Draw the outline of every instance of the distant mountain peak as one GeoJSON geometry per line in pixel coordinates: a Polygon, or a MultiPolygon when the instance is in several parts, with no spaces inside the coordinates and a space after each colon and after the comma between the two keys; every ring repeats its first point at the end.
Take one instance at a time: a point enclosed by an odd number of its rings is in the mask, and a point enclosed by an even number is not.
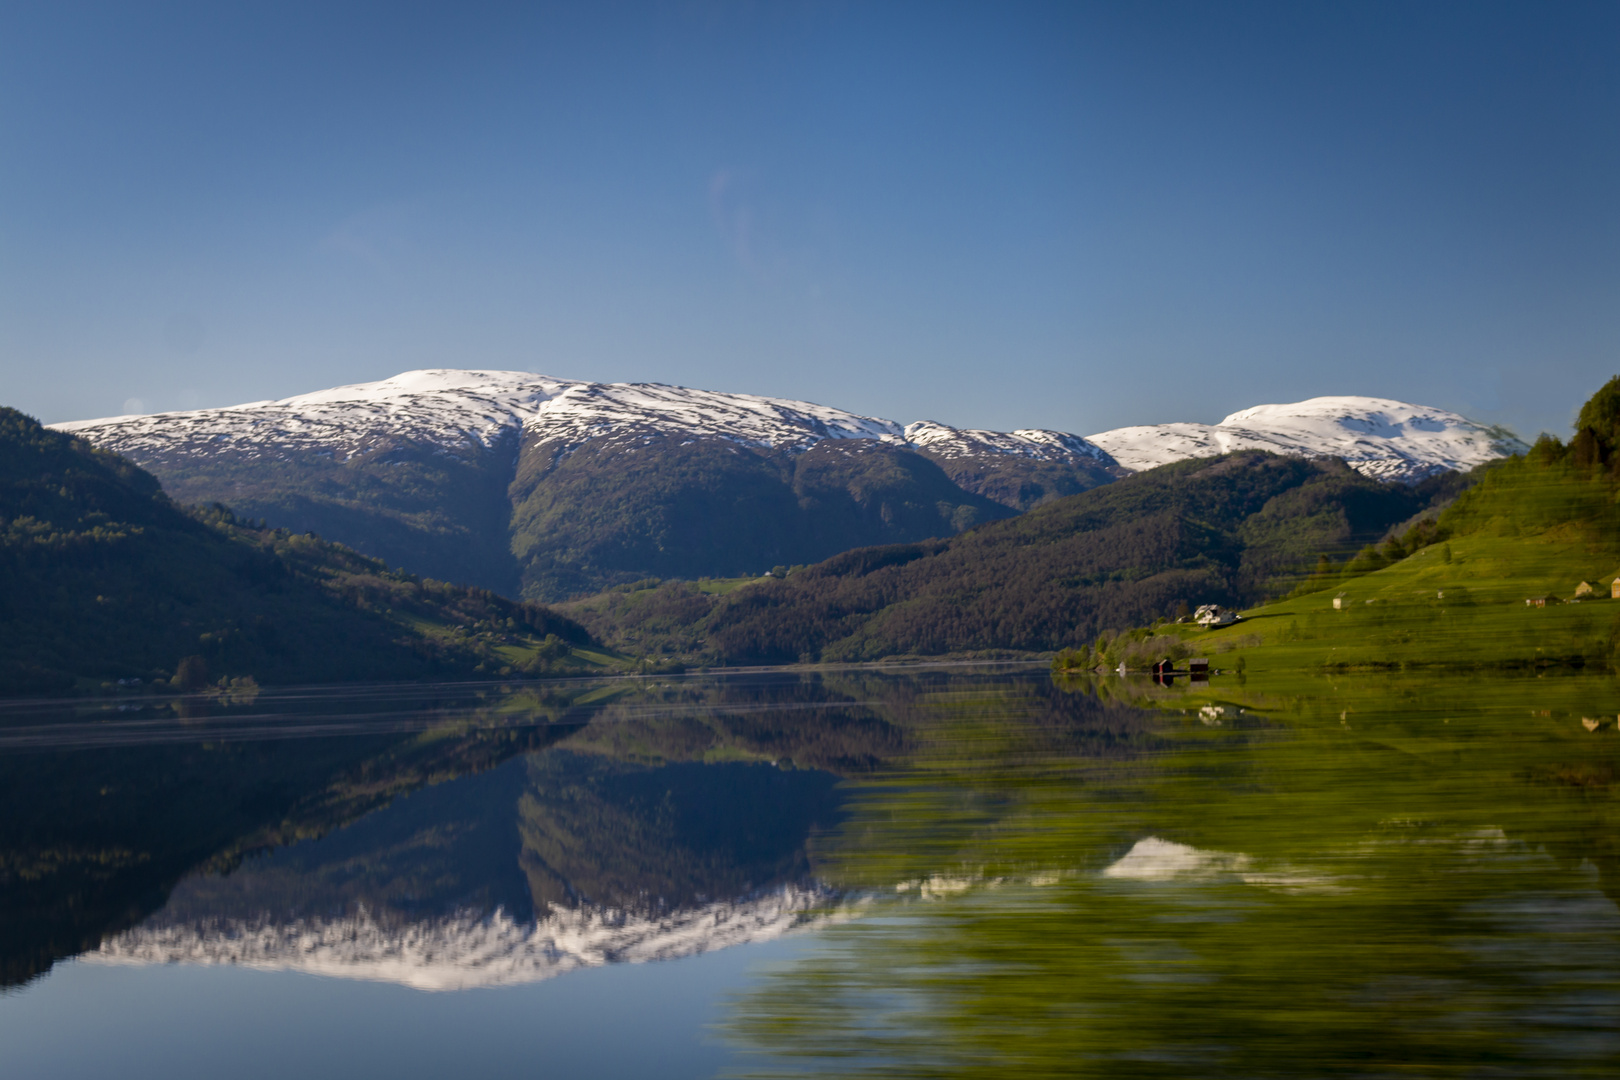
{"type": "Polygon", "coordinates": [[[1234,412],[1217,424],[1171,423],[1120,428],[1087,437],[1126,468],[1137,472],[1178,460],[1252,449],[1309,457],[1340,457],[1361,474],[1377,479],[1410,483],[1446,470],[1465,470],[1496,458],[1524,452],[1528,447],[1508,430],[1479,423],[1454,412],[1382,398],[1357,396],[1323,396],[1296,403],[1259,405],[1234,412]]]}

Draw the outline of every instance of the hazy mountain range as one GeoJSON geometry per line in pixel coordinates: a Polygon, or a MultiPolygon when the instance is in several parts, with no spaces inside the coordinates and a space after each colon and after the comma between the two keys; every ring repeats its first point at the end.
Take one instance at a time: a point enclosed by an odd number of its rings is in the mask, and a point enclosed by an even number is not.
{"type": "Polygon", "coordinates": [[[222,502],[240,515],[296,531],[312,531],[411,571],[535,599],[559,599],[649,577],[734,576],[818,561],[852,548],[946,536],[1173,461],[1253,448],[1315,458],[1338,457],[1369,478],[1410,483],[1526,449],[1511,433],[1446,411],[1378,398],[1332,397],[1245,409],[1214,425],[1183,423],[1123,428],[1086,436],[1051,430],[982,431],[924,421],[905,424],[811,403],[652,384],[593,384],[519,372],[430,370],[283,399],[222,408],[56,424],[157,474],[171,496],[185,502],[222,502]]]}

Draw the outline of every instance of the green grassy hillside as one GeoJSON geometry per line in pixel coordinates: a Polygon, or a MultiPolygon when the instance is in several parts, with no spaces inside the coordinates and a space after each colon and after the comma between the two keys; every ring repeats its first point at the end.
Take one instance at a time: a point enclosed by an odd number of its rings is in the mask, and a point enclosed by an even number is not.
{"type": "Polygon", "coordinates": [[[0,410],[0,693],[53,692],[115,680],[170,681],[192,688],[230,677],[278,682],[471,676],[573,669],[588,665],[575,652],[592,641],[580,625],[539,605],[513,603],[488,592],[416,578],[314,536],[246,525],[221,508],[188,511],[170,502],[151,475],[78,439],[53,432],[14,410],[0,410]]]}
{"type": "Polygon", "coordinates": [[[1363,552],[1341,566],[1326,562],[1291,598],[1254,609],[1237,625],[1209,631],[1180,626],[1135,631],[1114,642],[1097,641],[1086,654],[1062,657],[1062,666],[1144,665],[1157,653],[1184,655],[1191,649],[1226,657],[1221,666],[1243,665],[1246,671],[1363,670],[1386,668],[1614,667],[1620,660],[1620,600],[1610,599],[1611,585],[1620,571],[1620,384],[1617,378],[1583,409],[1576,436],[1568,445],[1546,436],[1527,455],[1488,466],[1479,481],[1430,525],[1414,528],[1403,538],[1363,552]],[[1594,588],[1591,596],[1576,596],[1582,582],[1594,588]],[[1545,607],[1525,603],[1542,597],[1545,607]]]}

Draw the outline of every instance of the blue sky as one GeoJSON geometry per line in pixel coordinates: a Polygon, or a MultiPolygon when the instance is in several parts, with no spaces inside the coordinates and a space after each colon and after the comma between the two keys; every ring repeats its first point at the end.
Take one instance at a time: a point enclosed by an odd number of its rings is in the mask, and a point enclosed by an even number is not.
{"type": "Polygon", "coordinates": [[[0,400],[49,421],[272,398],[427,366],[516,368],[575,378],[655,381],[808,399],[905,421],[1089,431],[1157,420],[1213,420],[1244,405],[1347,392],[1404,398],[1535,431],[1565,431],[1576,406],[1620,364],[1620,4],[1281,3],[305,4],[1,4],[0,23],[0,400]]]}

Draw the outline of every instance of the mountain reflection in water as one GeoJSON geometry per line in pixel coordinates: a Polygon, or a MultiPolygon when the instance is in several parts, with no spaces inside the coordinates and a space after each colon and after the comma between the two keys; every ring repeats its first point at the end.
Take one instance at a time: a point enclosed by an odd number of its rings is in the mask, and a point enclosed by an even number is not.
{"type": "Polygon", "coordinates": [[[813,929],[804,949],[731,994],[722,1036],[760,1074],[958,1075],[1609,1075],[1620,1058],[1620,821],[1616,800],[1620,684],[1608,676],[1454,680],[1388,676],[1162,687],[1130,678],[1054,682],[1046,673],[982,668],[716,677],[441,691],[367,707],[350,697],[342,724],[284,698],[206,707],[107,742],[81,707],[61,748],[49,746],[40,714],[12,719],[13,749],[0,751],[7,828],[0,860],[0,960],[14,985],[75,954],[97,965],[200,964],[297,971],[446,991],[529,983],[588,967],[675,958],[813,929]],[[327,730],[321,738],[223,738],[277,726],[327,730]]]}
{"type": "Polygon", "coordinates": [[[835,778],[828,774],[747,763],[641,765],[558,749],[519,757],[487,772],[422,790],[332,834],[246,861],[229,875],[195,875],[180,882],[164,907],[139,926],[106,940],[85,958],[102,963],[221,963],[396,982],[422,989],[449,990],[530,982],[599,964],[669,959],[781,936],[830,903],[831,891],[814,883],[805,848],[811,833],[838,820],[835,778]]]}
{"type": "Polygon", "coordinates": [[[805,915],[830,899],[826,891],[786,886],[746,900],[715,903],[651,915],[615,910],[555,909],[535,923],[521,923],[501,911],[491,914],[463,913],[429,920],[388,925],[366,912],[335,919],[310,918],[292,921],[215,919],[176,925],[157,920],[113,937],[85,959],[110,964],[178,963],[223,964],[400,983],[420,990],[459,990],[534,982],[585,967],[675,959],[730,946],[771,940],[802,925],[805,915]]]}

